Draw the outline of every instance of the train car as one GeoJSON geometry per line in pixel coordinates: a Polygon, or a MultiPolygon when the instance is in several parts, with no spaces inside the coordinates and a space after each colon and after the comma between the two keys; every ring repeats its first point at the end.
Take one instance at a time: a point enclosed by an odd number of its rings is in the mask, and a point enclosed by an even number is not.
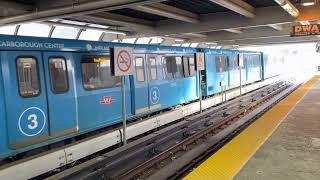
{"type": "Polygon", "coordinates": [[[242,84],[250,83],[263,79],[263,67],[261,53],[230,50],[217,50],[202,48],[190,48],[150,45],[139,45],[116,43],[40,38],[8,36],[0,36],[0,159],[1,159],[67,139],[121,122],[122,110],[121,81],[119,77],[112,76],[110,48],[117,46],[125,46],[134,48],[133,57],[134,74],[129,76],[125,77],[126,103],[126,111],[129,121],[156,112],[167,109],[199,99],[199,74],[195,69],[195,53],[200,51],[205,53],[205,70],[201,72],[201,82],[203,96],[209,96],[219,93],[223,90],[235,88],[242,84]],[[239,54],[243,54],[244,61],[240,62],[239,54]]]}
{"type": "Polygon", "coordinates": [[[96,42],[55,39],[23,37],[0,36],[0,94],[1,98],[0,105],[0,159],[56,142],[120,122],[122,113],[121,108],[121,93],[120,78],[111,75],[109,47],[120,46],[130,46],[134,48],[134,58],[135,74],[125,78],[126,100],[126,107],[129,120],[147,114],[191,101],[199,98],[197,77],[194,66],[194,54],[197,49],[190,48],[151,46],[96,42]]]}
{"type": "MultiPolygon", "coordinates": [[[[204,96],[208,96],[216,94],[226,89],[224,88],[227,87],[231,87],[230,82],[234,86],[236,80],[232,79],[231,81],[230,78],[231,76],[234,77],[233,69],[231,73],[231,75],[228,66],[229,66],[229,56],[236,56],[238,51],[228,50],[227,50],[204,49],[205,57],[205,70],[202,75],[203,87],[203,94],[204,96]]],[[[233,63],[233,61],[230,61],[231,62],[233,63]]]]}
{"type": "Polygon", "coordinates": [[[245,71],[246,78],[244,84],[249,84],[258,81],[262,80],[264,78],[263,75],[263,66],[262,57],[261,53],[257,52],[241,52],[243,53],[244,65],[246,72],[245,71]]]}
{"type": "Polygon", "coordinates": [[[222,50],[208,49],[204,49],[206,62],[206,70],[202,73],[203,81],[203,94],[206,96],[210,96],[221,92],[227,90],[238,87],[241,85],[246,85],[258,81],[263,80],[264,72],[263,74],[264,65],[262,62],[262,53],[258,52],[241,51],[231,50],[222,50]]]}
{"type": "Polygon", "coordinates": [[[135,67],[135,75],[131,77],[132,92],[133,100],[134,114],[149,113],[156,110],[164,109],[189,102],[199,98],[198,87],[198,80],[195,68],[195,63],[194,54],[196,49],[175,48],[177,49],[173,52],[170,47],[167,51],[162,50],[162,52],[156,50],[145,53],[135,53],[134,57],[135,67]],[[149,97],[145,96],[149,93],[149,97]]]}
{"type": "Polygon", "coordinates": [[[264,66],[265,68],[263,72],[264,72],[264,77],[265,79],[280,75],[282,73],[284,73],[285,63],[285,55],[278,53],[271,53],[265,52],[267,53],[263,53],[263,60],[264,66]]]}

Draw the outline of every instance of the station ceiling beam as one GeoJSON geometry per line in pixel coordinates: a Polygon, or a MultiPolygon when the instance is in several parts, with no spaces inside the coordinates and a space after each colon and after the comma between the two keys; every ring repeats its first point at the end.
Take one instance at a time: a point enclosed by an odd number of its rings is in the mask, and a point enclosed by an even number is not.
{"type": "Polygon", "coordinates": [[[241,29],[227,29],[223,30],[225,31],[233,33],[240,34],[242,33],[241,29]]]}
{"type": "Polygon", "coordinates": [[[157,15],[174,19],[186,22],[193,23],[198,23],[199,21],[199,17],[198,15],[188,11],[171,6],[160,3],[156,3],[154,4],[146,5],[142,5],[131,8],[131,9],[157,15]]]}
{"type": "Polygon", "coordinates": [[[47,21],[45,21],[40,23],[45,24],[46,24],[54,26],[58,26],[71,27],[81,29],[86,29],[97,30],[112,34],[125,35],[129,34],[130,32],[118,30],[114,30],[110,29],[102,28],[89,26],[81,25],[72,24],[59,22],[47,21]]]}
{"type": "Polygon", "coordinates": [[[291,25],[292,24],[285,24],[287,25],[283,25],[283,31],[278,31],[266,26],[265,27],[253,28],[244,29],[241,34],[230,33],[223,31],[214,32],[208,33],[206,38],[195,38],[188,40],[191,42],[214,42],[229,41],[238,40],[255,39],[263,37],[281,37],[290,35],[291,25]]]}
{"type": "Polygon", "coordinates": [[[164,20],[157,23],[155,30],[156,34],[160,36],[173,34],[194,33],[198,33],[218,31],[222,31],[226,29],[240,29],[257,27],[266,26],[269,24],[280,24],[294,22],[295,18],[289,15],[288,13],[284,12],[282,8],[278,6],[271,6],[273,7],[256,8],[255,12],[256,14],[255,18],[249,19],[238,15],[231,12],[223,12],[201,15],[201,21],[196,25],[179,21],[173,20],[164,20]]]}
{"type": "Polygon", "coordinates": [[[253,18],[255,17],[254,8],[249,4],[241,0],[209,0],[212,2],[224,7],[233,11],[244,16],[249,18],[253,18]]]}
{"type": "Polygon", "coordinates": [[[19,23],[34,21],[41,21],[48,20],[56,18],[63,18],[73,16],[89,14],[97,13],[114,10],[126,8],[153,3],[165,1],[163,0],[147,0],[143,1],[139,0],[96,0],[94,1],[84,2],[82,3],[78,2],[73,5],[65,6],[49,9],[33,11],[29,11],[23,14],[14,16],[6,17],[0,19],[0,25],[18,24],[19,23]]]}
{"type": "Polygon", "coordinates": [[[106,25],[113,25],[124,26],[134,30],[143,29],[146,31],[153,31],[153,22],[147,20],[120,15],[106,12],[101,13],[86,15],[71,17],[72,19],[80,21],[85,21],[106,25]]]}
{"type": "Polygon", "coordinates": [[[181,35],[184,35],[195,38],[205,38],[208,36],[206,34],[194,33],[185,33],[181,35]]]}
{"type": "Polygon", "coordinates": [[[276,30],[281,31],[283,30],[283,26],[280,24],[269,24],[268,26],[276,30]]]}
{"type": "Polygon", "coordinates": [[[4,1],[0,1],[0,7],[4,7],[8,9],[13,9],[20,12],[30,11],[30,10],[34,9],[32,5],[22,4],[24,3],[19,3],[12,1],[2,0],[4,1]]]}

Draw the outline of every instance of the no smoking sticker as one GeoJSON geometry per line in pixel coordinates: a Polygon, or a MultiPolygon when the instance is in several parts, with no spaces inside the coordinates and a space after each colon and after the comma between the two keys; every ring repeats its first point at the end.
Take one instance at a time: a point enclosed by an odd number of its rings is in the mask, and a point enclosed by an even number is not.
{"type": "Polygon", "coordinates": [[[205,69],[204,62],[205,64],[204,59],[204,53],[202,52],[196,52],[196,56],[195,54],[196,58],[196,70],[203,70],[205,69]]]}
{"type": "Polygon", "coordinates": [[[117,76],[131,75],[133,72],[133,49],[128,47],[114,47],[114,51],[113,49],[114,55],[113,53],[114,60],[114,64],[113,62],[114,68],[114,75],[117,76]]]}

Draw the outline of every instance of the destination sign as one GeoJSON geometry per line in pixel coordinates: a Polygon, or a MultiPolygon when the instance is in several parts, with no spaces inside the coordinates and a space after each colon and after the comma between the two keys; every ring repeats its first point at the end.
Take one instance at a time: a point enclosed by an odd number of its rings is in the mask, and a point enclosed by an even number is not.
{"type": "Polygon", "coordinates": [[[320,35],[320,24],[312,24],[308,25],[297,25],[293,26],[293,27],[292,31],[291,36],[305,36],[316,35],[320,35]]]}

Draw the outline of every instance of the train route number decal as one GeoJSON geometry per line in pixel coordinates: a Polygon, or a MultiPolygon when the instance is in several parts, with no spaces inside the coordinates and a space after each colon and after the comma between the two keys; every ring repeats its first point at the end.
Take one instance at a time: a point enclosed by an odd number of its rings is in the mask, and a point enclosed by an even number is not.
{"type": "Polygon", "coordinates": [[[159,102],[160,98],[160,92],[158,88],[156,87],[152,87],[150,91],[150,100],[152,104],[157,104],[159,102]]]}
{"type": "Polygon", "coordinates": [[[46,118],[45,114],[42,109],[41,109],[37,107],[31,107],[22,112],[19,118],[18,124],[20,132],[24,135],[29,137],[38,135],[39,134],[42,132],[45,126],[46,122],[46,118]]]}

